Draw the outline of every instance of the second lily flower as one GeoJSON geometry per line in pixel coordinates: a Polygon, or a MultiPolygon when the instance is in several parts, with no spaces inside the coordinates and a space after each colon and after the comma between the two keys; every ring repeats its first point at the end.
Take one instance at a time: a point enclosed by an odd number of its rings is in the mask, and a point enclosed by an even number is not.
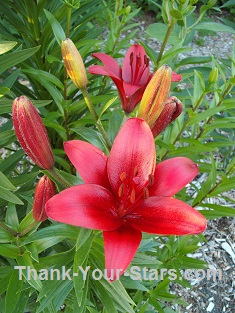
{"type": "MultiPolygon", "coordinates": [[[[127,52],[124,59],[123,64],[121,68],[115,59],[108,55],[103,53],[94,53],[93,56],[101,61],[105,66],[94,65],[89,68],[89,72],[92,74],[97,74],[101,75],[108,76],[112,79],[116,86],[118,90],[120,97],[122,105],[123,110],[127,113],[132,112],[136,106],[140,101],[147,86],[152,76],[150,73],[149,62],[149,58],[148,58],[144,48],[140,45],[134,44],[127,52]]],[[[172,75],[172,81],[180,81],[182,76],[173,72],[172,75]]]]}

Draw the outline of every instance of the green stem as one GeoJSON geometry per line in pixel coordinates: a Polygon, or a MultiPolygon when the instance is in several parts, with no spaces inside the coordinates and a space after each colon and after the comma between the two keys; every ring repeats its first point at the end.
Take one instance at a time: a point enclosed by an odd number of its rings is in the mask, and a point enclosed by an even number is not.
{"type": "Polygon", "coordinates": [[[155,68],[156,70],[159,66],[159,63],[161,59],[165,49],[167,43],[172,30],[173,30],[175,23],[175,22],[173,19],[171,23],[168,27],[164,40],[162,44],[161,49],[159,53],[155,68]]]}
{"type": "Polygon", "coordinates": [[[36,227],[39,226],[40,222],[36,221],[34,221],[30,224],[18,234],[18,237],[23,237],[32,230],[36,227]]]}
{"type": "Polygon", "coordinates": [[[19,234],[17,232],[13,230],[2,222],[0,222],[0,227],[2,227],[4,229],[13,236],[15,237],[19,234]]]}
{"type": "Polygon", "coordinates": [[[98,129],[102,135],[106,143],[108,148],[111,149],[112,145],[112,144],[109,139],[107,134],[100,120],[99,121],[99,117],[93,105],[89,95],[87,89],[82,89],[84,90],[81,90],[85,101],[89,110],[93,117],[96,123],[96,125],[98,129]]]}
{"type": "Polygon", "coordinates": [[[67,16],[66,31],[66,37],[69,38],[70,30],[71,16],[72,9],[71,8],[67,8],[67,16]]]}
{"type": "MultiPolygon", "coordinates": [[[[72,10],[71,8],[67,8],[67,15],[66,32],[66,36],[68,39],[70,32],[71,14],[72,10]]],[[[64,109],[64,120],[65,122],[66,136],[68,142],[70,139],[70,134],[68,126],[68,114],[66,109],[64,109]]],[[[64,68],[64,100],[67,100],[67,71],[65,67],[64,68]]]]}
{"type": "Polygon", "coordinates": [[[64,189],[66,189],[72,186],[72,184],[67,181],[59,172],[55,167],[53,169],[48,171],[50,173],[51,177],[55,179],[57,183],[58,182],[64,189]]]}

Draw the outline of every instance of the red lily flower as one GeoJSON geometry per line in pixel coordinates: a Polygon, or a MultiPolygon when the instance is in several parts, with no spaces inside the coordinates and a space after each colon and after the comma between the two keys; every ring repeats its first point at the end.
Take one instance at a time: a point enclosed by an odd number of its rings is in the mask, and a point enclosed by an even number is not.
{"type": "Polygon", "coordinates": [[[164,161],[155,166],[156,156],[153,136],[148,125],[143,119],[133,118],[127,121],[118,133],[108,158],[101,150],[90,144],[79,140],[73,140],[65,143],[65,151],[83,179],[85,184],[71,187],[63,191],[49,200],[46,205],[46,212],[49,218],[57,221],[91,229],[102,230],[104,238],[105,260],[107,271],[112,280],[118,278],[117,269],[121,275],[131,262],[139,246],[143,232],[162,235],[175,235],[196,234],[204,231],[206,226],[206,220],[198,211],[187,204],[172,197],[197,175],[198,171],[197,165],[185,157],[178,157],[164,161]]]}
{"type": "MultiPolygon", "coordinates": [[[[106,54],[102,53],[95,53],[91,55],[100,60],[105,66],[94,65],[89,68],[89,72],[92,74],[97,74],[101,75],[108,76],[112,79],[116,86],[118,90],[120,96],[123,109],[126,113],[132,112],[141,99],[145,89],[152,76],[150,75],[149,62],[149,58],[148,58],[144,48],[140,45],[134,44],[127,52],[124,59],[122,69],[120,67],[116,60],[110,56],[106,54]]],[[[172,75],[172,81],[181,81],[181,75],[174,73],[172,75]]]]}

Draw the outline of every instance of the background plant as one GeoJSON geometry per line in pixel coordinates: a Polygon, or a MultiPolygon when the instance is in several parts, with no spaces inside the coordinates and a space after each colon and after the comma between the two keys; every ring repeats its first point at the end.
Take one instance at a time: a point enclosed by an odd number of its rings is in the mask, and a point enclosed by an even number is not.
{"type": "MultiPolygon", "coordinates": [[[[79,275],[71,281],[41,281],[36,278],[19,280],[15,265],[29,266],[36,269],[66,267],[75,269],[79,266],[89,265],[93,268],[103,268],[103,243],[99,233],[62,224],[58,224],[47,221],[30,229],[33,219],[31,210],[35,183],[42,173],[25,155],[18,143],[12,128],[11,107],[13,99],[23,94],[30,98],[39,111],[47,128],[55,157],[57,167],[64,178],[73,184],[81,183],[67,159],[63,150],[63,142],[75,138],[83,139],[106,151],[106,146],[102,137],[95,127],[93,119],[81,94],[67,77],[62,61],[60,42],[66,37],[70,37],[79,49],[87,67],[95,62],[90,56],[92,52],[101,51],[116,57],[121,57],[131,38],[135,38],[138,25],[132,18],[139,12],[120,1],[44,1],[17,1],[6,0],[0,4],[1,11],[0,30],[1,35],[0,52],[1,97],[0,102],[1,123],[0,138],[2,157],[0,164],[0,255],[0,280],[0,310],[5,313],[38,312],[58,312],[65,303],[65,312],[174,312],[173,308],[167,307],[166,302],[174,304],[185,304],[182,300],[170,292],[170,278],[166,275],[162,281],[134,281],[127,277],[111,284],[104,279],[100,281],[89,279],[83,281],[79,275]],[[119,37],[128,30],[133,30],[126,37],[119,37]]],[[[200,165],[200,176],[207,177],[204,181],[194,183],[179,194],[180,198],[194,206],[200,207],[207,218],[212,219],[224,216],[234,216],[234,201],[226,192],[234,187],[235,180],[234,175],[234,98],[235,50],[231,56],[218,59],[212,56],[194,57],[179,59],[179,54],[188,51],[188,44],[194,37],[196,31],[202,29],[235,32],[230,26],[211,22],[201,22],[206,10],[214,8],[214,2],[200,6],[198,18],[192,14],[196,8],[195,1],[163,1],[159,8],[164,22],[151,24],[147,30],[148,35],[163,43],[158,53],[142,41],[155,68],[167,62],[176,71],[183,75],[184,88],[173,85],[172,91],[184,104],[184,113],[160,135],[156,138],[158,161],[184,154],[200,165]],[[222,206],[220,200],[227,203],[222,206]]],[[[169,237],[154,237],[146,234],[132,264],[155,269],[166,268],[176,268],[179,275],[182,268],[206,268],[206,263],[186,256],[198,249],[198,244],[204,240],[203,236],[169,237]]],[[[116,92],[108,79],[89,75],[88,91],[102,123],[112,143],[124,117],[116,92]]],[[[174,282],[189,287],[188,281],[179,279],[174,282]]]]}

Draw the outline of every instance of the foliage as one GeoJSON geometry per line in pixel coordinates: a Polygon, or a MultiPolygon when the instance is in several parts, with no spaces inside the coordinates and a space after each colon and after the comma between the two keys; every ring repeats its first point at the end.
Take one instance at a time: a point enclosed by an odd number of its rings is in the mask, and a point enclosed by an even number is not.
{"type": "MultiPolygon", "coordinates": [[[[63,39],[70,37],[78,48],[87,68],[96,62],[90,57],[93,52],[102,51],[118,59],[137,33],[138,23],[131,22],[140,9],[132,10],[121,1],[77,0],[25,0],[19,1],[5,0],[1,2],[0,39],[0,113],[1,117],[0,142],[2,156],[0,166],[0,311],[6,313],[41,312],[45,313],[62,311],[87,313],[110,312],[175,312],[174,304],[186,305],[183,301],[170,292],[171,277],[169,272],[151,281],[143,269],[176,269],[178,278],[173,282],[189,288],[189,283],[182,275],[182,270],[204,268],[206,263],[186,255],[196,251],[205,238],[201,236],[167,237],[145,235],[132,264],[141,268],[141,279],[136,280],[131,276],[123,276],[120,281],[110,283],[104,278],[96,281],[88,272],[88,278],[84,281],[82,271],[77,271],[78,266],[84,268],[91,265],[91,270],[104,268],[103,241],[99,232],[47,221],[40,224],[33,221],[32,210],[33,194],[36,181],[45,173],[30,161],[21,148],[14,133],[11,112],[13,99],[23,94],[32,100],[39,112],[47,129],[55,157],[57,173],[72,184],[81,184],[81,179],[75,173],[64,153],[62,142],[73,139],[80,139],[90,142],[105,152],[109,149],[97,127],[82,95],[67,77],[62,60],[60,44],[63,39]],[[43,269],[63,269],[63,265],[71,271],[64,280],[47,280],[43,269]],[[22,280],[14,266],[24,266],[22,280]],[[41,279],[35,274],[34,269],[41,272],[41,279]],[[128,34],[123,38],[119,37],[123,32],[128,34]],[[171,303],[172,309],[166,304],[171,303]]],[[[182,85],[173,84],[172,92],[183,102],[184,113],[162,133],[156,139],[158,161],[177,156],[186,156],[199,164],[200,174],[205,180],[197,180],[180,192],[179,197],[194,207],[199,208],[208,220],[225,216],[235,216],[234,201],[227,192],[234,188],[235,161],[234,157],[235,123],[234,95],[235,73],[235,46],[231,56],[220,58],[210,56],[178,57],[189,49],[188,45],[192,40],[197,30],[217,31],[235,33],[230,25],[201,21],[208,9],[215,9],[213,3],[200,6],[198,19],[191,14],[196,8],[195,1],[164,1],[158,6],[164,21],[151,24],[146,31],[149,36],[162,42],[160,53],[154,50],[141,40],[155,69],[166,63],[183,76],[182,85]]],[[[125,116],[116,93],[107,78],[88,75],[89,81],[88,90],[98,115],[98,119],[107,133],[109,140],[113,141],[125,116]]],[[[223,7],[228,6],[230,1],[223,3],[223,7]]]]}

